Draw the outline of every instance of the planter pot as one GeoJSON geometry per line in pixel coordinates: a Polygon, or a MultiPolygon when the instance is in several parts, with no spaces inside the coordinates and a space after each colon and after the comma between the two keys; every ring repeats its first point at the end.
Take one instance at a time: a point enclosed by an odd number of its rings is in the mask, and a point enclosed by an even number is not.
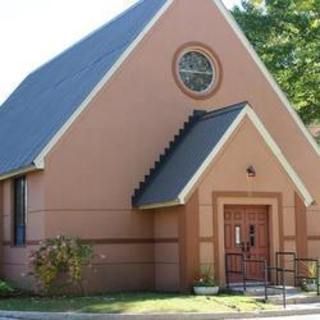
{"type": "Polygon", "coordinates": [[[194,286],[193,289],[195,294],[198,295],[217,295],[219,291],[219,287],[217,286],[210,287],[198,286],[194,286]]]}

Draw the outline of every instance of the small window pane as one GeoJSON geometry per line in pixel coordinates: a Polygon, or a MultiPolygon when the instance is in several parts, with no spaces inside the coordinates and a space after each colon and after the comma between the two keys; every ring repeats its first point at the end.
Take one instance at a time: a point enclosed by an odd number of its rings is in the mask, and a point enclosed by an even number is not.
{"type": "Polygon", "coordinates": [[[195,92],[201,93],[211,88],[214,84],[216,75],[213,63],[210,60],[206,55],[198,51],[191,51],[184,54],[181,58],[179,62],[179,74],[182,81],[187,88],[195,92]]]}
{"type": "Polygon", "coordinates": [[[13,190],[14,194],[14,205],[13,203],[14,211],[14,245],[24,245],[26,240],[26,236],[25,232],[26,226],[26,181],[25,177],[19,177],[14,180],[14,186],[13,190]]]}
{"type": "Polygon", "coordinates": [[[249,234],[250,241],[250,245],[251,247],[255,247],[256,237],[255,229],[255,225],[250,225],[249,234]]]}
{"type": "Polygon", "coordinates": [[[242,245],[241,244],[241,227],[239,226],[235,226],[235,244],[238,246],[242,245]]]}

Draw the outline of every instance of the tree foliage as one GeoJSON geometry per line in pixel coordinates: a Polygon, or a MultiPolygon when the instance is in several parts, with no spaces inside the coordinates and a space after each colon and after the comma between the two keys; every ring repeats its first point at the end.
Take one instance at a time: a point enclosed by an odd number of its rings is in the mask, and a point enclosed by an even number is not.
{"type": "Polygon", "coordinates": [[[320,119],[320,0],[242,0],[242,8],[236,6],[232,11],[234,16],[266,65],[298,111],[304,122],[308,124],[320,119]]]}

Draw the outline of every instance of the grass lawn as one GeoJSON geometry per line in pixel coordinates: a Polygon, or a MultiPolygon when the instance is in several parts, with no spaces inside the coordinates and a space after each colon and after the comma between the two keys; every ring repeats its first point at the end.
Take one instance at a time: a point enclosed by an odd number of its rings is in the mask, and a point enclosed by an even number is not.
{"type": "Polygon", "coordinates": [[[268,309],[272,307],[266,304],[257,302],[252,298],[243,296],[225,295],[203,297],[190,295],[166,294],[146,293],[136,294],[116,294],[100,296],[69,298],[71,297],[59,298],[16,298],[0,300],[0,310],[34,311],[55,312],[73,312],[96,313],[134,313],[189,312],[225,312],[256,311],[268,309]]]}

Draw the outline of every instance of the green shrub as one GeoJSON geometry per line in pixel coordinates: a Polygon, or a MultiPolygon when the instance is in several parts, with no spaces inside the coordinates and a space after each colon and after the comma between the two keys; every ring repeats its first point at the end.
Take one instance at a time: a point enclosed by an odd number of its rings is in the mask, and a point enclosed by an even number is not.
{"type": "Polygon", "coordinates": [[[10,285],[6,282],[2,280],[0,280],[0,297],[2,298],[6,297],[10,297],[14,295],[15,291],[15,289],[10,285]]]}
{"type": "Polygon", "coordinates": [[[85,266],[89,265],[93,256],[93,249],[91,245],[81,243],[79,239],[66,236],[59,236],[53,239],[48,239],[40,243],[40,247],[30,255],[30,263],[32,270],[31,275],[34,276],[38,283],[39,287],[47,293],[56,293],[58,286],[59,279],[63,278],[60,285],[64,287],[76,285],[83,291],[82,288],[83,275],[85,266]]]}

